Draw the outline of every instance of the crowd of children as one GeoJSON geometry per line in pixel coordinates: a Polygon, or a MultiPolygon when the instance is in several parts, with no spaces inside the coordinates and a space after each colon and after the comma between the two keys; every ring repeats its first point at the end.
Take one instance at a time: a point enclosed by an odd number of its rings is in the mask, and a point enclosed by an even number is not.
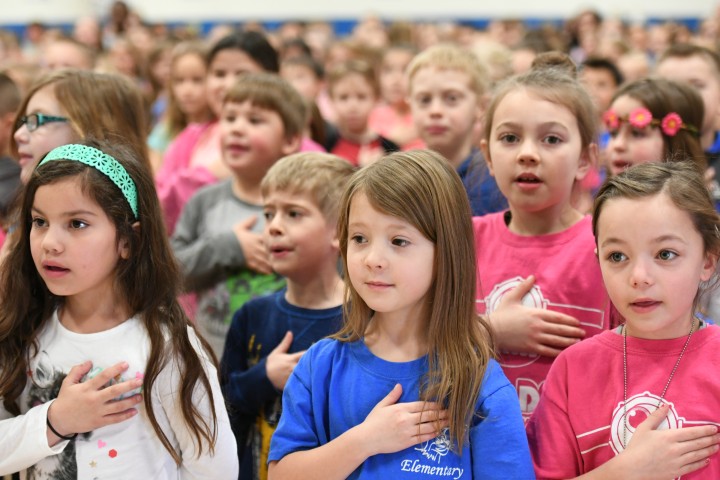
{"type": "Polygon", "coordinates": [[[517,21],[492,21],[486,30],[363,19],[345,40],[335,39],[328,24],[289,22],[271,33],[256,25],[216,29],[203,38],[184,30],[150,29],[122,2],[114,2],[112,19],[103,26],[86,18],[69,37],[35,23],[22,43],[0,34],[0,302],[0,475],[32,478],[374,479],[379,478],[715,478],[720,475],[719,383],[715,380],[720,304],[720,32],[720,10],[695,33],[669,22],[643,30],[585,11],[566,24],[567,31],[527,30],[517,21]]]}

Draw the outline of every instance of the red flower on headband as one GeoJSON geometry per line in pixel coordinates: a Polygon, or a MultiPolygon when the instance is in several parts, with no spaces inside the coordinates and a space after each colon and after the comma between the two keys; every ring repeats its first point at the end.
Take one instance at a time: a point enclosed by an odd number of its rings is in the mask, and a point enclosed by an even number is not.
{"type": "Polygon", "coordinates": [[[644,128],[650,125],[653,119],[652,114],[649,110],[643,107],[640,107],[635,109],[631,112],[628,118],[628,122],[635,128],[644,128]]]}
{"type": "Polygon", "coordinates": [[[661,125],[662,132],[666,135],[670,137],[674,137],[683,126],[682,118],[676,112],[671,112],[665,116],[662,120],[661,125]]]}
{"type": "Polygon", "coordinates": [[[608,130],[615,130],[619,128],[620,122],[619,117],[615,111],[610,109],[603,113],[602,119],[604,123],[608,130]]]}

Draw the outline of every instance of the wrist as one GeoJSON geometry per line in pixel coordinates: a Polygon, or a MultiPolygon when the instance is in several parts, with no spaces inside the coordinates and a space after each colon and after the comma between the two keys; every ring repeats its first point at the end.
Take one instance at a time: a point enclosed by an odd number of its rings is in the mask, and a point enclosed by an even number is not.
{"type": "MultiPolygon", "coordinates": [[[[66,432],[64,426],[54,414],[55,413],[52,407],[54,406],[54,402],[50,406],[47,411],[46,418],[46,424],[48,431],[48,437],[53,436],[62,441],[67,440],[71,440],[75,438],[78,434],[77,432],[66,432]]],[[[56,441],[51,443],[57,443],[56,441]]]]}

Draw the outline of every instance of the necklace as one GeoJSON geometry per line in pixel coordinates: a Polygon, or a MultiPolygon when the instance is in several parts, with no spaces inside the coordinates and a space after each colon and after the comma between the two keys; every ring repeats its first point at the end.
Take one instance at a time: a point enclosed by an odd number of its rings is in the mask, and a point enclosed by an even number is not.
{"type": "MultiPolygon", "coordinates": [[[[627,448],[627,433],[628,429],[627,408],[627,389],[628,385],[627,376],[627,335],[626,324],[623,327],[623,369],[624,391],[623,416],[623,448],[627,448]]],[[[665,395],[683,356],[687,348],[694,331],[694,326],[695,322],[693,317],[690,330],[685,343],[673,368],[662,392],[657,407],[658,409],[660,407],[664,400],[665,395]]]]}

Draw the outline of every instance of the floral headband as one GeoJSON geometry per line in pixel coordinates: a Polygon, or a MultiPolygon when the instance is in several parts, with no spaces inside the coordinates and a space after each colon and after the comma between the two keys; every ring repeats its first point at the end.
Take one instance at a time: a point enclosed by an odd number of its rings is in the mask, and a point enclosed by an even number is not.
{"type": "Polygon", "coordinates": [[[627,117],[621,117],[612,109],[607,110],[602,117],[603,122],[609,130],[617,130],[621,124],[626,122],[636,128],[641,129],[649,126],[660,127],[662,133],[669,137],[673,137],[681,130],[686,130],[698,136],[698,129],[692,125],[684,123],[680,115],[675,112],[669,113],[662,118],[662,120],[654,119],[651,112],[647,108],[639,107],[630,112],[627,117]]]}

